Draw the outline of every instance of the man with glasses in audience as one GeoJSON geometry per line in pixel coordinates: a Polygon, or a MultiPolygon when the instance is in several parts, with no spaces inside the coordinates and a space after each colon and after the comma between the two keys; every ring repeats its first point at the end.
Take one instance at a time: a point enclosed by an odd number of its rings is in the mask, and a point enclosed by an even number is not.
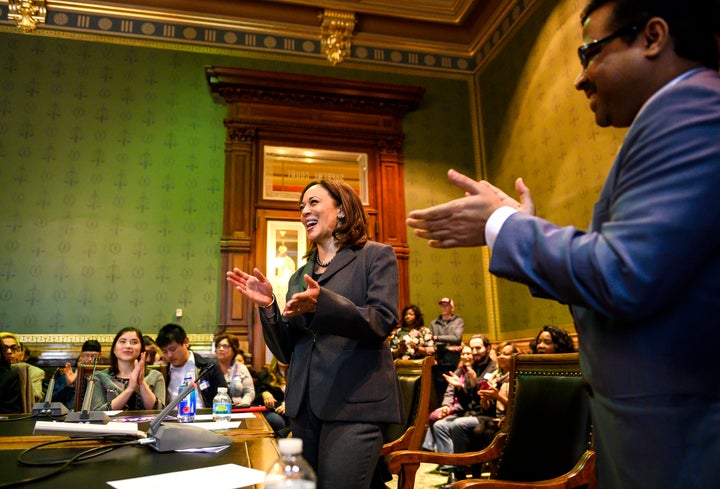
{"type": "Polygon", "coordinates": [[[28,374],[31,380],[33,389],[33,396],[36,402],[40,402],[44,399],[43,386],[43,382],[45,375],[45,371],[36,366],[27,363],[21,360],[24,356],[18,356],[22,351],[22,347],[18,338],[15,334],[8,332],[0,332],[0,340],[2,341],[3,353],[7,360],[13,367],[17,368],[23,365],[27,365],[28,369],[28,374]]]}
{"type": "Polygon", "coordinates": [[[559,226],[537,217],[528,186],[520,178],[516,182],[519,202],[485,181],[479,182],[451,170],[448,178],[466,192],[465,197],[435,207],[410,213],[407,223],[436,248],[489,245],[492,250],[490,272],[528,285],[532,293],[570,305],[578,333],[582,370],[589,384],[600,489],[720,488],[720,394],[720,364],[713,355],[720,347],[720,322],[716,313],[720,300],[720,211],[717,196],[720,185],[720,79],[719,75],[720,0],[591,0],[581,15],[584,45],[577,50],[582,68],[574,86],[586,95],[598,126],[629,127],[596,205],[589,231],[559,226]]]}
{"type": "MultiPolygon", "coordinates": [[[[77,372],[70,363],[66,363],[60,375],[56,378],[52,396],[52,402],[62,402],[70,411],[74,410],[76,388],[77,372]]],[[[84,342],[81,348],[81,352],[76,361],[75,366],[81,364],[92,365],[96,360],[98,365],[102,363],[101,344],[96,340],[92,339],[84,342]]]]}

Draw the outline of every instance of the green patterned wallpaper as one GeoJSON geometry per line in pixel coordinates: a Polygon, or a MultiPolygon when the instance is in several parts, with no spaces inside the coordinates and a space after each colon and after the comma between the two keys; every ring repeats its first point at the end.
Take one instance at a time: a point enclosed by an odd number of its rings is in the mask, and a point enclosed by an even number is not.
{"type": "MultiPolygon", "coordinates": [[[[581,41],[579,14],[584,3],[573,0],[545,0],[496,58],[483,71],[479,79],[479,96],[482,101],[482,120],[487,166],[488,180],[514,195],[514,180],[521,175],[531,188],[539,215],[561,225],[572,225],[585,230],[590,221],[592,208],[626,130],[597,128],[584,94],[575,90],[573,83],[580,70],[576,50],[581,41]]],[[[526,287],[504,280],[498,280],[498,297],[500,313],[500,329],[506,334],[533,334],[544,324],[570,324],[572,320],[566,306],[552,301],[532,298],[526,287]]]]}
{"type": "MultiPolygon", "coordinates": [[[[405,118],[406,209],[431,205],[458,196],[443,176],[450,165],[470,173],[475,166],[467,76],[436,75],[424,77],[373,69],[361,70],[325,65],[303,65],[249,56],[175,50],[0,32],[0,171],[0,328],[26,334],[108,334],[130,324],[154,334],[163,323],[175,320],[175,309],[182,308],[185,316],[179,321],[191,334],[213,333],[218,319],[218,293],[222,277],[219,250],[222,217],[225,107],[214,103],[204,82],[204,66],[213,65],[289,71],[424,86],[427,93],[420,108],[405,118]]],[[[429,320],[438,312],[436,301],[442,295],[454,296],[470,331],[488,331],[478,249],[439,253],[410,236],[410,299],[421,306],[429,320]]]]}

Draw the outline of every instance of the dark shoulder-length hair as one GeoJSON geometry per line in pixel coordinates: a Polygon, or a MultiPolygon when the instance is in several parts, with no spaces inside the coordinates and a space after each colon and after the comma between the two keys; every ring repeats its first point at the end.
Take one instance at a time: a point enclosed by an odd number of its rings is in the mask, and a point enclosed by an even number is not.
{"type": "Polygon", "coordinates": [[[546,331],[549,333],[555,346],[555,353],[571,353],[575,352],[575,348],[573,340],[565,330],[556,326],[549,325],[545,325],[538,333],[530,345],[533,353],[537,353],[537,344],[540,334],[546,331]]]}
{"type": "MultiPolygon", "coordinates": [[[[313,186],[319,185],[325,189],[338,206],[342,207],[344,218],[338,218],[337,228],[333,231],[333,236],[337,243],[339,250],[364,244],[369,238],[369,227],[368,218],[358,195],[351,186],[339,180],[322,180],[309,183],[301,192],[300,203],[308,189],[313,186]]],[[[304,259],[311,256],[317,251],[316,243],[312,243],[305,255],[304,259]]]]}
{"type": "Polygon", "coordinates": [[[115,354],[114,349],[120,337],[124,334],[128,332],[134,332],[136,335],[141,346],[139,350],[138,355],[135,360],[139,359],[140,355],[144,352],[144,345],[143,336],[142,332],[138,329],[133,327],[125,327],[119,331],[115,336],[110,349],[110,372],[115,374],[119,373],[118,360],[117,356],[115,354]]]}
{"type": "Polygon", "coordinates": [[[216,349],[219,344],[223,339],[227,339],[228,342],[233,353],[233,358],[239,354],[241,350],[240,351],[240,346],[239,341],[236,336],[226,333],[216,336],[214,343],[216,349]]]}
{"type": "Polygon", "coordinates": [[[420,327],[424,326],[424,319],[421,311],[419,307],[415,304],[411,304],[404,307],[400,319],[401,323],[401,327],[407,326],[405,322],[405,315],[408,310],[412,310],[414,312],[416,320],[416,326],[420,327]]]}

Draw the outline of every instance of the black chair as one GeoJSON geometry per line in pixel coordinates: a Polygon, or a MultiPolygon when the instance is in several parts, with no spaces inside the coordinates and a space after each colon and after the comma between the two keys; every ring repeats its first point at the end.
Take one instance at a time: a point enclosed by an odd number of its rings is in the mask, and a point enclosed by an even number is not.
{"type": "Polygon", "coordinates": [[[386,459],[388,455],[399,450],[419,450],[424,437],[433,387],[432,369],[436,362],[433,357],[426,357],[422,359],[410,360],[396,359],[394,363],[400,386],[406,422],[405,424],[391,424],[387,426],[384,435],[385,442],[381,451],[380,458],[372,484],[372,488],[386,488],[386,482],[392,479],[386,468],[386,459]]]}
{"type": "Polygon", "coordinates": [[[468,466],[490,462],[490,479],[471,479],[459,481],[452,485],[453,489],[484,488],[518,488],[541,487],[545,489],[584,487],[591,489],[596,488],[595,457],[591,449],[592,433],[587,385],[581,375],[577,354],[513,355],[510,376],[510,389],[508,411],[500,431],[488,447],[480,451],[461,454],[443,454],[418,451],[399,451],[388,456],[388,470],[399,476],[398,489],[412,489],[420,462],[456,466],[468,466]]]}
{"type": "Polygon", "coordinates": [[[381,452],[383,456],[399,450],[418,450],[421,446],[425,433],[425,428],[428,418],[432,387],[432,368],[436,363],[434,357],[427,357],[416,360],[395,360],[394,364],[400,384],[406,420],[405,425],[392,424],[387,427],[385,433],[385,443],[381,452]]]}

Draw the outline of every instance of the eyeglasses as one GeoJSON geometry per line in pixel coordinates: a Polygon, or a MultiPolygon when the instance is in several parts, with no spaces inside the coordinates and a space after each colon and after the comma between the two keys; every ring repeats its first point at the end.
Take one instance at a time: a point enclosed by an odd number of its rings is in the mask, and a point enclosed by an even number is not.
{"type": "Polygon", "coordinates": [[[217,345],[216,349],[230,349],[231,347],[230,345],[224,344],[220,344],[218,345],[217,345]]]}
{"type": "Polygon", "coordinates": [[[9,350],[13,352],[17,352],[20,351],[20,347],[17,345],[3,345],[4,350],[9,350]]]}
{"type": "Polygon", "coordinates": [[[593,58],[599,54],[605,44],[614,39],[622,36],[636,33],[641,27],[639,24],[634,24],[619,29],[609,35],[586,44],[579,47],[577,52],[583,69],[586,69],[593,58]]]}

